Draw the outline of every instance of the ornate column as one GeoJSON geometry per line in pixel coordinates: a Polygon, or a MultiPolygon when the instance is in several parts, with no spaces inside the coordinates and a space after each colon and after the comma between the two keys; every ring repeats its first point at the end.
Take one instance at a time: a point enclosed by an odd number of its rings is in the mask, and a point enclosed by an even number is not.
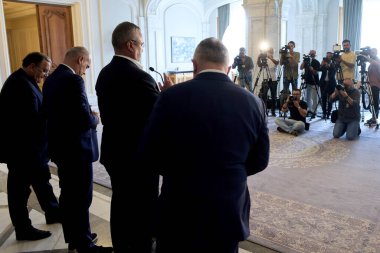
{"type": "Polygon", "coordinates": [[[247,24],[248,54],[253,57],[254,61],[256,60],[258,55],[260,52],[259,47],[262,42],[265,41],[269,44],[269,46],[274,48],[276,58],[280,47],[281,47],[280,43],[281,39],[281,10],[282,0],[244,0],[243,6],[246,12],[247,18],[247,24]]]}

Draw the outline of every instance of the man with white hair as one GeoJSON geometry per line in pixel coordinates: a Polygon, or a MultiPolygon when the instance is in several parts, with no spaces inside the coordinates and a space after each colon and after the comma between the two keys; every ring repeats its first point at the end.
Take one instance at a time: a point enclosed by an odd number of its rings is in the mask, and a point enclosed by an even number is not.
{"type": "Polygon", "coordinates": [[[235,85],[228,76],[229,68],[228,50],[221,41],[214,38],[207,38],[200,42],[195,51],[193,59],[194,79],[170,88],[160,94],[150,117],[140,149],[140,160],[146,169],[155,168],[164,177],[158,204],[157,253],[176,252],[180,249],[181,253],[210,252],[238,253],[238,241],[244,241],[249,235],[250,198],[246,178],[263,170],[267,167],[269,156],[269,141],[266,115],[262,101],[255,95],[235,85]],[[186,246],[183,245],[183,238],[186,238],[186,246]]]}

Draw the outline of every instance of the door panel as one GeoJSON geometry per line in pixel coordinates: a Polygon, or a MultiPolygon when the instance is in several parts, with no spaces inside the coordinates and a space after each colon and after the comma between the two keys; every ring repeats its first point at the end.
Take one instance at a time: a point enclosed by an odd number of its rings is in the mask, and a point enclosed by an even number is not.
{"type": "Polygon", "coordinates": [[[56,66],[63,62],[65,52],[70,48],[73,47],[73,35],[72,26],[71,7],[69,6],[37,5],[37,13],[39,28],[41,51],[46,54],[52,59],[53,63],[52,70],[54,70],[56,66]]]}

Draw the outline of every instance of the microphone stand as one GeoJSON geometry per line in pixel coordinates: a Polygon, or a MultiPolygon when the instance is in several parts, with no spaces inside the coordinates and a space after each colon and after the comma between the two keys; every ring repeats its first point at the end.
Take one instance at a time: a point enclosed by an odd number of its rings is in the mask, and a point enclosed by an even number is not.
{"type": "Polygon", "coordinates": [[[158,74],[160,75],[158,76],[160,76],[162,81],[162,85],[164,85],[164,80],[162,75],[160,74],[162,73],[160,73],[153,68],[154,67],[149,67],[149,70],[154,72],[158,74]]]}

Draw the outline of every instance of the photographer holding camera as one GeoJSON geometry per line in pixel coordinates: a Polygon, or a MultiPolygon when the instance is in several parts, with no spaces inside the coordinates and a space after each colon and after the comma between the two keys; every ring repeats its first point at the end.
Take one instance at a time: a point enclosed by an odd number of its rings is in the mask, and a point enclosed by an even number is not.
{"type": "Polygon", "coordinates": [[[325,57],[323,59],[319,70],[322,72],[321,77],[319,83],[321,91],[321,105],[323,114],[322,119],[329,119],[330,117],[331,112],[332,108],[332,104],[329,100],[329,96],[334,92],[336,84],[336,77],[335,79],[336,70],[335,66],[332,61],[333,53],[331,52],[327,52],[325,57]]]}
{"type": "Polygon", "coordinates": [[[274,50],[273,48],[269,48],[267,52],[259,55],[257,60],[257,64],[260,68],[260,70],[265,67],[268,71],[269,79],[266,85],[263,81],[263,84],[261,90],[262,98],[266,103],[268,94],[268,90],[270,90],[271,100],[270,107],[272,116],[276,117],[275,111],[276,107],[277,87],[277,67],[280,61],[273,58],[274,54],[274,50]]]}
{"type": "Polygon", "coordinates": [[[283,73],[283,82],[284,90],[286,94],[290,94],[289,89],[290,82],[292,85],[292,91],[296,89],[297,89],[298,69],[298,64],[300,61],[300,53],[294,51],[295,46],[295,42],[293,41],[289,41],[287,45],[283,47],[280,51],[280,65],[284,66],[283,73]]]}
{"type": "Polygon", "coordinates": [[[310,114],[311,112],[311,118],[315,118],[318,102],[317,100],[319,79],[318,71],[320,67],[320,63],[319,61],[315,59],[316,55],[316,51],[314,50],[310,50],[309,55],[304,55],[302,65],[301,63],[300,69],[305,71],[304,72],[304,78],[306,85],[306,101],[309,106],[311,109],[310,114]],[[312,103],[312,107],[310,106],[312,103]]]}
{"type": "Polygon", "coordinates": [[[252,58],[246,55],[245,54],[246,51],[244,47],[239,48],[239,55],[234,58],[234,61],[232,65],[232,69],[235,69],[237,66],[238,74],[238,83],[241,87],[246,88],[246,86],[251,93],[253,89],[252,84],[252,71],[254,67],[254,66],[252,58]]]}
{"type": "Polygon", "coordinates": [[[360,130],[360,94],[359,90],[354,87],[354,83],[351,78],[347,78],[343,80],[343,87],[341,84],[337,84],[334,92],[330,96],[330,102],[334,102],[339,99],[338,114],[338,118],[334,126],[333,133],[333,138],[339,138],[346,133],[346,138],[349,140],[353,140],[357,138],[361,131],[360,130]]]}
{"type": "Polygon", "coordinates": [[[355,69],[356,57],[355,52],[351,51],[351,47],[350,40],[346,39],[342,41],[343,49],[344,53],[340,55],[336,60],[340,65],[340,66],[342,73],[342,78],[341,76],[337,76],[338,81],[342,82],[344,80],[348,78],[352,80],[356,79],[355,78],[355,69]]]}
{"type": "Polygon", "coordinates": [[[300,133],[304,132],[306,124],[307,104],[305,101],[301,100],[301,89],[294,89],[292,92],[292,96],[288,96],[287,100],[282,106],[281,111],[284,112],[290,111],[290,118],[276,118],[274,123],[278,126],[277,129],[279,132],[292,134],[292,135],[296,136],[300,133]]]}
{"type": "Polygon", "coordinates": [[[370,120],[367,121],[367,124],[376,124],[379,112],[379,100],[380,78],[380,60],[377,56],[377,49],[372,47],[369,51],[369,55],[363,55],[370,64],[368,68],[368,80],[372,93],[374,110],[375,112],[370,120]],[[375,116],[376,118],[373,117],[375,116]]]}

